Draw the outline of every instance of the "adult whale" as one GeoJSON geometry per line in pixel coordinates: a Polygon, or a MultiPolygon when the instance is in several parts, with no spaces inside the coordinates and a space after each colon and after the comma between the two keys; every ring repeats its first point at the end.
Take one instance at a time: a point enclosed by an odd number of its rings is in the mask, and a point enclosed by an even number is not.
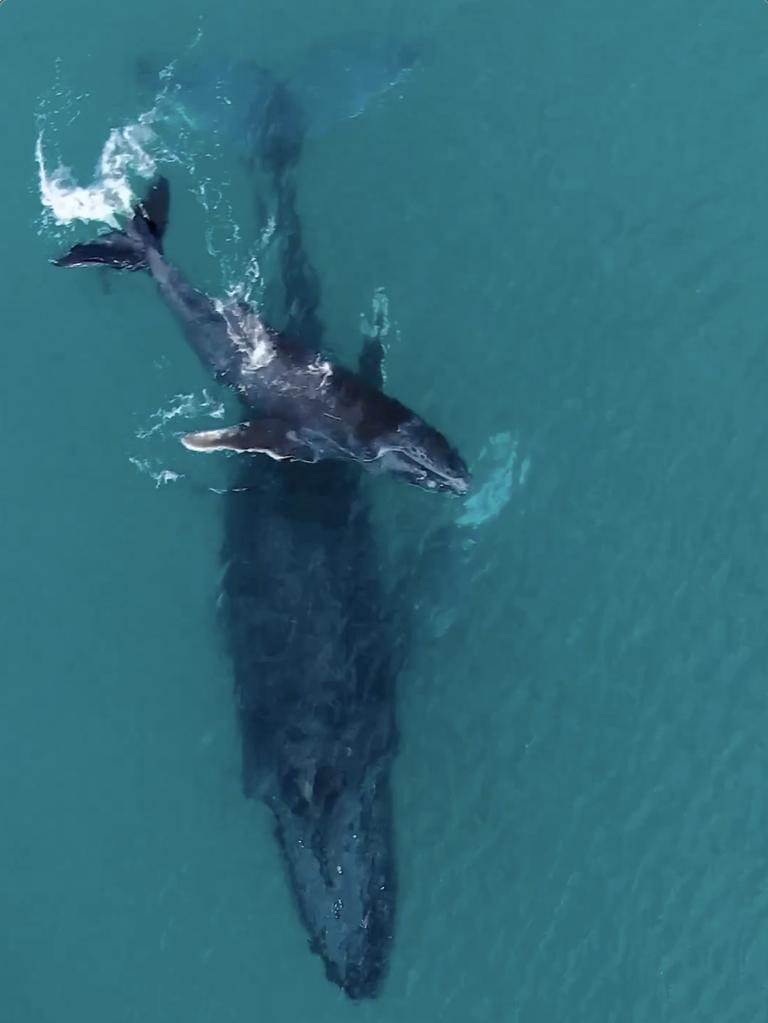
{"type": "Polygon", "coordinates": [[[189,434],[182,442],[194,451],[229,450],[309,463],[332,459],[352,460],[375,472],[386,472],[427,490],[467,494],[471,477],[464,461],[440,432],[364,377],[326,359],[315,348],[272,331],[249,304],[237,301],[226,304],[193,288],[163,254],[162,240],[168,222],[169,186],[166,178],[158,177],[124,229],[111,231],[90,242],[78,243],[53,263],[58,266],[105,265],[118,269],[147,270],[155,280],[165,300],[183,324],[189,342],[218,378],[236,390],[249,410],[258,409],[259,416],[232,427],[189,434]]]}
{"type": "MultiPolygon", "coordinates": [[[[407,649],[408,619],[402,602],[393,602],[384,581],[369,515],[367,482],[351,463],[330,460],[314,466],[261,459],[235,459],[235,485],[225,499],[221,608],[233,667],[242,747],[243,782],[246,795],[263,800],[273,813],[276,834],[294,896],[313,949],[323,959],[327,976],[353,998],[373,997],[379,992],[387,967],[396,914],[396,866],[389,776],[397,743],[395,706],[397,677],[407,649]]],[[[320,301],[318,281],[304,249],[291,171],[303,138],[297,131],[294,145],[273,150],[267,163],[277,210],[278,279],[284,292],[282,304],[289,327],[319,350],[324,330],[317,314],[320,301]]],[[[376,333],[364,342],[358,371],[372,386],[381,387],[383,348],[376,333]]],[[[286,93],[272,109],[275,129],[284,135],[292,123],[292,97],[286,93]]]]}

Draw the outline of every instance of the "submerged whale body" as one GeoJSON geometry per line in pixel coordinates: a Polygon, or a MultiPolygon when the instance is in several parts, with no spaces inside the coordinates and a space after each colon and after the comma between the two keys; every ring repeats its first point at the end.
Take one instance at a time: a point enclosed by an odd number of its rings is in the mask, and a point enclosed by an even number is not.
{"type": "MultiPolygon", "coordinates": [[[[369,515],[365,482],[353,466],[336,461],[311,465],[236,458],[235,489],[226,499],[221,608],[229,639],[242,741],[243,782],[246,795],[263,800],[273,813],[276,834],[292,890],[313,951],[321,957],[328,977],[354,999],[375,997],[381,989],[393,936],[396,911],[396,871],[389,775],[396,746],[395,689],[407,635],[405,614],[391,602],[383,580],[369,515]]],[[[320,298],[316,276],[304,251],[289,163],[274,158],[269,165],[279,213],[276,237],[284,302],[293,330],[320,349],[323,329],[317,316],[320,298]]],[[[372,386],[381,387],[383,349],[378,336],[365,339],[358,371],[372,386]]]]}
{"type": "Polygon", "coordinates": [[[169,189],[167,180],[159,177],[123,231],[112,231],[91,242],[77,244],[55,262],[57,266],[104,265],[119,269],[148,271],[183,326],[190,344],[219,380],[234,388],[249,409],[258,410],[258,416],[235,426],[188,435],[183,441],[190,450],[265,454],[274,459],[313,463],[334,459],[354,461],[370,471],[387,473],[424,489],[463,495],[469,490],[470,476],[466,465],[444,436],[411,410],[356,373],[330,361],[308,345],[271,331],[248,303],[218,301],[193,288],[163,254],[163,238],[168,221],[169,189]]]}

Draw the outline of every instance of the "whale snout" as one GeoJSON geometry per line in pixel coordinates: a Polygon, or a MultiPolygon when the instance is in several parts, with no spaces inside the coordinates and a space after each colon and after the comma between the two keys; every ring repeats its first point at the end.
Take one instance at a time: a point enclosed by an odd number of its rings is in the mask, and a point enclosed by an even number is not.
{"type": "Polygon", "coordinates": [[[464,496],[469,492],[471,481],[469,478],[458,478],[451,481],[446,485],[448,489],[458,496],[464,496]]]}
{"type": "Polygon", "coordinates": [[[471,486],[472,478],[471,473],[467,465],[457,452],[452,451],[451,456],[450,463],[446,465],[443,471],[443,482],[444,488],[459,496],[463,496],[467,494],[471,486]]]}
{"type": "Polygon", "coordinates": [[[413,485],[431,492],[445,492],[460,496],[466,495],[470,489],[472,477],[468,465],[442,434],[415,418],[400,427],[395,434],[384,440],[376,457],[382,469],[413,485]]]}
{"type": "Polygon", "coordinates": [[[310,807],[289,807],[281,800],[271,803],[276,819],[277,833],[299,910],[310,939],[310,947],[322,960],[327,977],[354,1000],[377,997],[384,981],[394,922],[395,878],[394,854],[391,843],[391,809],[386,781],[380,777],[369,783],[346,785],[319,806],[314,793],[310,807]]]}
{"type": "Polygon", "coordinates": [[[385,955],[377,941],[369,940],[363,931],[356,944],[360,946],[356,949],[347,948],[343,955],[334,958],[333,953],[321,948],[316,949],[323,960],[327,978],[341,988],[351,1000],[374,999],[380,994],[386,971],[385,955]]]}

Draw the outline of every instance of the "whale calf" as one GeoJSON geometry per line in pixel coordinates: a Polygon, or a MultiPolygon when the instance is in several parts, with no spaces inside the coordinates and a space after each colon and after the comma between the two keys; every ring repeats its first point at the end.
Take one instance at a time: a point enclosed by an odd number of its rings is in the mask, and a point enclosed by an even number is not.
{"type": "Polygon", "coordinates": [[[123,230],[113,230],[90,242],[75,244],[65,255],[53,261],[56,266],[106,265],[118,269],[148,271],[184,328],[188,341],[219,380],[234,388],[248,408],[259,412],[254,418],[233,426],[186,435],[182,442],[192,450],[267,454],[274,459],[314,462],[332,459],[353,460],[372,472],[384,472],[429,491],[466,495],[471,477],[465,462],[444,436],[414,412],[358,374],[333,362],[306,344],[272,331],[248,302],[216,300],[192,287],[163,254],[163,238],[168,221],[169,183],[159,176],[123,230]]]}

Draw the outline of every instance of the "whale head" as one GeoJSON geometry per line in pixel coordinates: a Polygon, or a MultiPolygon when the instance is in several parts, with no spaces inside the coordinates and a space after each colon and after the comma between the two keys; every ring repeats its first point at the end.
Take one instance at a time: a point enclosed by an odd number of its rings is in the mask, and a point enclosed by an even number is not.
{"type": "Polygon", "coordinates": [[[468,492],[471,481],[471,474],[464,460],[441,433],[414,415],[398,425],[395,430],[379,438],[371,468],[394,476],[410,484],[432,492],[446,492],[461,496],[468,492]]]}

